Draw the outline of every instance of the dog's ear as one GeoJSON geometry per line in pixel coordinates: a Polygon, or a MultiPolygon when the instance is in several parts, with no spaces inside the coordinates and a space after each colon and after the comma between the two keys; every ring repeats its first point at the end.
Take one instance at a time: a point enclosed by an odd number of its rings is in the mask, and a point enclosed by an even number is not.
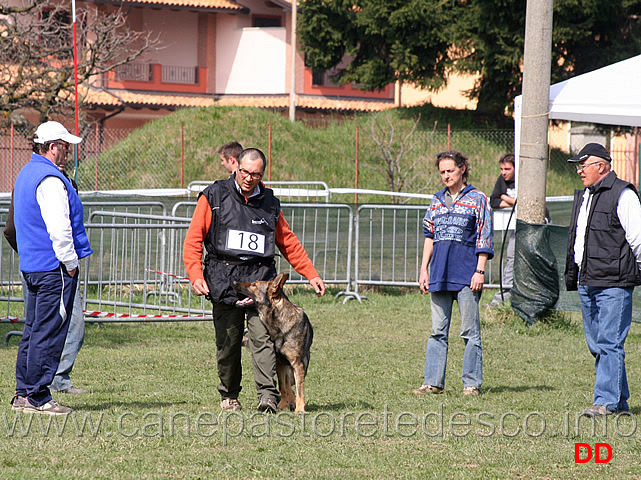
{"type": "Polygon", "coordinates": [[[282,288],[284,284],[288,278],[288,273],[279,273],[270,283],[269,289],[269,293],[272,298],[277,297],[281,294],[282,288]]]}

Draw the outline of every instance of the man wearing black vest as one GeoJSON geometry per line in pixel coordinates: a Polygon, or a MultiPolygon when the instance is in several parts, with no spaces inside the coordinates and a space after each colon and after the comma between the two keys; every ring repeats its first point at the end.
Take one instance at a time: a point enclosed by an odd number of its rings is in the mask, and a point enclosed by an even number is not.
{"type": "Polygon", "coordinates": [[[611,170],[611,156],[601,144],[589,143],[576,155],[569,159],[569,163],[576,163],[577,172],[586,188],[575,192],[568,242],[565,277],[567,290],[579,290],[585,335],[588,347],[595,359],[596,376],[593,405],[582,412],[584,416],[598,417],[620,412],[629,412],[629,391],[626,373],[624,343],[631,325],[633,288],[641,283],[641,206],[637,191],[633,185],[617,178],[616,173],[611,170]]]}
{"type": "Polygon", "coordinates": [[[319,297],[325,293],[325,286],[304,249],[290,228],[282,213],[279,201],[272,191],[261,183],[267,160],[259,149],[249,148],[240,153],[238,168],[228,179],[216,181],[200,194],[184,243],[183,260],[195,294],[207,296],[213,302],[213,314],[216,339],[218,373],[220,381],[218,388],[221,395],[221,410],[237,411],[242,408],[238,398],[241,388],[241,346],[246,311],[248,320],[249,342],[258,400],[258,411],[274,413],[278,409],[279,395],[277,386],[274,345],[259,317],[256,308],[242,301],[232,286],[234,281],[252,282],[258,280],[272,280],[277,274],[274,259],[276,247],[296,271],[307,278],[319,297]],[[206,258],[202,260],[203,244],[206,250],[206,258]]]}

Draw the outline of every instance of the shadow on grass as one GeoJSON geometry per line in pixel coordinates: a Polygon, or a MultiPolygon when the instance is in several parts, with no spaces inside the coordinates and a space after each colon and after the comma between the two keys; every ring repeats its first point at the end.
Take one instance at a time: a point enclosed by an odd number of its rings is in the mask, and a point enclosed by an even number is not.
{"type": "Polygon", "coordinates": [[[548,385],[524,385],[522,386],[500,386],[488,388],[485,390],[485,394],[493,393],[514,392],[524,392],[532,390],[545,391],[553,391],[557,389],[548,385]]]}
{"type": "Polygon", "coordinates": [[[168,402],[146,402],[134,401],[130,402],[124,401],[114,401],[112,402],[106,402],[98,404],[78,406],[74,407],[74,411],[107,411],[116,407],[122,407],[130,409],[147,409],[171,407],[179,405],[185,405],[190,403],[186,401],[168,402]]]}
{"type": "Polygon", "coordinates": [[[373,405],[365,402],[352,402],[348,403],[342,402],[337,403],[325,404],[320,404],[306,403],[305,408],[306,412],[327,411],[336,411],[354,409],[358,409],[362,410],[367,409],[372,409],[375,407],[373,405]]]}

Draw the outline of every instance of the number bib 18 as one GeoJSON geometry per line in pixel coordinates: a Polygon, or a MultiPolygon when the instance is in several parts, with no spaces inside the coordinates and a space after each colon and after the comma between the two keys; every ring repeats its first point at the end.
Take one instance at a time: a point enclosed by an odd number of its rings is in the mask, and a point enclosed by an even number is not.
{"type": "Polygon", "coordinates": [[[230,250],[239,250],[256,254],[264,254],[265,248],[265,235],[256,233],[230,229],[228,232],[226,248],[230,250]]]}

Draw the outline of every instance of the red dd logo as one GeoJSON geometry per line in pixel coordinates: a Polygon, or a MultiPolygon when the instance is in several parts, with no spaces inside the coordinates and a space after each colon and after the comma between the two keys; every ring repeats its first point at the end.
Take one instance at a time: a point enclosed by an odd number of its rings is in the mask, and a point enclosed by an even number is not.
{"type": "Polygon", "coordinates": [[[594,450],[588,443],[575,443],[575,463],[588,463],[592,458],[594,451],[594,463],[609,463],[613,455],[612,447],[607,443],[595,443],[594,450]],[[607,452],[607,456],[602,458],[601,454],[604,448],[607,452]],[[581,458],[584,452],[584,458],[581,458]]]}

